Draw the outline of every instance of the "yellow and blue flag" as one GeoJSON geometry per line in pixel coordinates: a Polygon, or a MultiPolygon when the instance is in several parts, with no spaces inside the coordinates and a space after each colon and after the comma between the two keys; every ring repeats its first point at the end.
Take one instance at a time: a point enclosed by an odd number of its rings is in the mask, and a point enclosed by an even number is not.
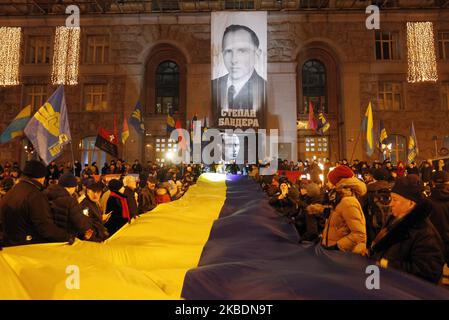
{"type": "Polygon", "coordinates": [[[413,121],[410,130],[410,134],[408,144],[408,159],[409,163],[410,163],[415,160],[415,159],[418,154],[418,145],[414,127],[414,124],[413,121]]]}
{"type": "Polygon", "coordinates": [[[62,154],[63,150],[63,146],[71,142],[71,135],[70,131],[63,85],[61,85],[51,96],[45,104],[41,107],[39,109],[29,121],[24,130],[26,135],[43,161],[48,164],[62,154]]]}
{"type": "Polygon", "coordinates": [[[0,144],[6,143],[18,137],[22,137],[24,134],[23,130],[27,124],[31,117],[32,110],[31,105],[28,105],[19,112],[7,128],[3,132],[0,137],[0,144]]]}
{"type": "Polygon", "coordinates": [[[129,119],[129,122],[134,128],[138,133],[143,134],[145,133],[145,129],[144,122],[142,114],[142,107],[140,102],[137,102],[135,109],[132,113],[129,119]]]}
{"type": "Polygon", "coordinates": [[[366,132],[366,152],[368,156],[372,156],[372,155],[374,151],[374,137],[373,118],[371,102],[369,102],[363,121],[362,125],[362,129],[366,132]]]}
{"type": "Polygon", "coordinates": [[[175,128],[175,121],[171,114],[167,114],[167,119],[166,130],[169,135],[175,128]]]}
{"type": "Polygon", "coordinates": [[[317,127],[317,131],[321,134],[323,135],[325,132],[329,130],[330,126],[330,124],[323,111],[321,110],[320,109],[318,116],[317,127]]]}
{"type": "Polygon", "coordinates": [[[379,143],[381,150],[383,145],[387,145],[387,139],[388,137],[386,129],[384,125],[384,124],[383,120],[380,120],[379,123],[379,143]]]}

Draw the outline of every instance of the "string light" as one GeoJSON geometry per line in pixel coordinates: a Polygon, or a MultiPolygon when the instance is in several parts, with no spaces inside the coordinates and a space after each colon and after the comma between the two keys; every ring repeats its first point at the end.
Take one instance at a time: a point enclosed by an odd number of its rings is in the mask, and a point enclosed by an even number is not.
{"type": "Polygon", "coordinates": [[[19,73],[20,55],[21,33],[21,27],[0,27],[0,86],[4,86],[19,85],[19,73]]]}
{"type": "Polygon", "coordinates": [[[434,82],[438,80],[437,67],[434,40],[433,22],[407,22],[407,38],[408,60],[408,82],[412,83],[430,81],[434,82]]]}
{"type": "Polygon", "coordinates": [[[80,27],[66,27],[62,26],[56,28],[56,33],[55,37],[53,61],[52,78],[52,84],[59,84],[76,85],[78,82],[79,54],[80,48],[80,27]]]}

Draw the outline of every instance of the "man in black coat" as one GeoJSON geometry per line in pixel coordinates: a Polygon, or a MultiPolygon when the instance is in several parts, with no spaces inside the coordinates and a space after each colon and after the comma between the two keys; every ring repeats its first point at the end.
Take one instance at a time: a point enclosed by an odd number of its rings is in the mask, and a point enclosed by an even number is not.
{"type": "Polygon", "coordinates": [[[138,208],[139,214],[145,213],[154,209],[157,205],[156,200],[156,196],[155,194],[157,181],[155,177],[151,176],[150,175],[147,179],[145,187],[143,187],[139,193],[138,204],[138,208]]]}
{"type": "Polygon", "coordinates": [[[106,208],[106,212],[111,213],[109,220],[105,223],[105,227],[107,228],[109,235],[112,235],[128,222],[129,224],[131,219],[128,207],[127,197],[121,192],[124,183],[120,180],[115,179],[111,179],[108,184],[108,187],[110,191],[110,195],[107,201],[106,208]]]}
{"type": "Polygon", "coordinates": [[[220,116],[222,110],[235,109],[241,109],[252,110],[257,112],[262,110],[266,100],[266,80],[260,76],[255,69],[256,58],[262,54],[258,37],[255,32],[246,26],[238,25],[229,25],[224,32],[222,40],[222,54],[224,63],[229,73],[212,81],[213,103],[213,111],[216,116],[220,116]]]}
{"type": "Polygon", "coordinates": [[[125,176],[123,181],[124,185],[124,190],[123,194],[126,196],[127,200],[130,217],[132,218],[136,217],[139,214],[138,209],[137,200],[136,202],[137,193],[136,195],[137,183],[136,178],[133,176],[125,176]]]}
{"type": "Polygon", "coordinates": [[[67,231],[72,236],[87,240],[92,236],[92,229],[90,221],[87,215],[84,215],[82,209],[77,200],[73,196],[78,185],[76,178],[72,173],[64,173],[59,179],[58,184],[50,185],[44,192],[49,200],[52,213],[57,226],[67,231]]]}
{"type": "Polygon", "coordinates": [[[55,224],[50,208],[48,200],[42,191],[47,169],[45,165],[38,161],[34,160],[26,162],[23,172],[23,176],[18,183],[2,199],[0,203],[0,215],[4,225],[5,239],[5,245],[18,245],[47,242],[72,242],[73,238],[66,231],[55,224]]]}
{"type": "Polygon", "coordinates": [[[431,190],[431,194],[430,199],[432,203],[432,211],[430,217],[431,221],[439,233],[443,241],[445,249],[445,261],[449,266],[449,173],[445,171],[440,171],[435,174],[432,179],[433,185],[431,190]]]}
{"type": "Polygon", "coordinates": [[[428,218],[432,208],[430,202],[422,197],[422,187],[417,176],[410,176],[398,178],[393,186],[391,195],[392,199],[391,204],[392,215],[385,226],[373,241],[371,248],[371,257],[378,261],[381,266],[385,268],[390,267],[401,270],[434,283],[438,283],[442,275],[444,263],[443,245],[440,236],[428,218]]]}
{"type": "Polygon", "coordinates": [[[81,201],[80,205],[83,209],[83,213],[88,215],[92,226],[93,234],[89,240],[96,242],[102,242],[107,239],[109,235],[105,226],[104,225],[109,219],[112,213],[104,214],[99,202],[102,193],[104,185],[100,182],[90,181],[86,186],[86,193],[85,198],[81,201]]]}

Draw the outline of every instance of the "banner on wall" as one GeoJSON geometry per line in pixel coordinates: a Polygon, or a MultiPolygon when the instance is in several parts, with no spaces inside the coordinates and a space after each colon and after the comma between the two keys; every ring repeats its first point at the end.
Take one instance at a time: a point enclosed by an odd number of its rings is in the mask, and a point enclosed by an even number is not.
{"type": "Polygon", "coordinates": [[[266,91],[267,81],[267,12],[212,12],[211,23],[212,99],[212,108],[215,126],[220,129],[230,129],[265,128],[266,91]]]}

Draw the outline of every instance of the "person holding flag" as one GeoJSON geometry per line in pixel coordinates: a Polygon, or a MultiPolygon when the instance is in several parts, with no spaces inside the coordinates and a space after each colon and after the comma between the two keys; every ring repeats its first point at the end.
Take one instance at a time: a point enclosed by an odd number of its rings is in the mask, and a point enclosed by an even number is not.
{"type": "Polygon", "coordinates": [[[38,110],[30,120],[23,131],[32,144],[37,153],[40,157],[47,165],[62,154],[64,146],[71,142],[71,136],[67,112],[67,109],[63,85],[61,85],[51,96],[45,104],[41,107],[38,110]]]}
{"type": "Polygon", "coordinates": [[[18,137],[23,137],[24,133],[24,129],[31,118],[32,109],[30,104],[19,112],[7,128],[3,132],[0,137],[0,144],[6,143],[18,137]]]}

